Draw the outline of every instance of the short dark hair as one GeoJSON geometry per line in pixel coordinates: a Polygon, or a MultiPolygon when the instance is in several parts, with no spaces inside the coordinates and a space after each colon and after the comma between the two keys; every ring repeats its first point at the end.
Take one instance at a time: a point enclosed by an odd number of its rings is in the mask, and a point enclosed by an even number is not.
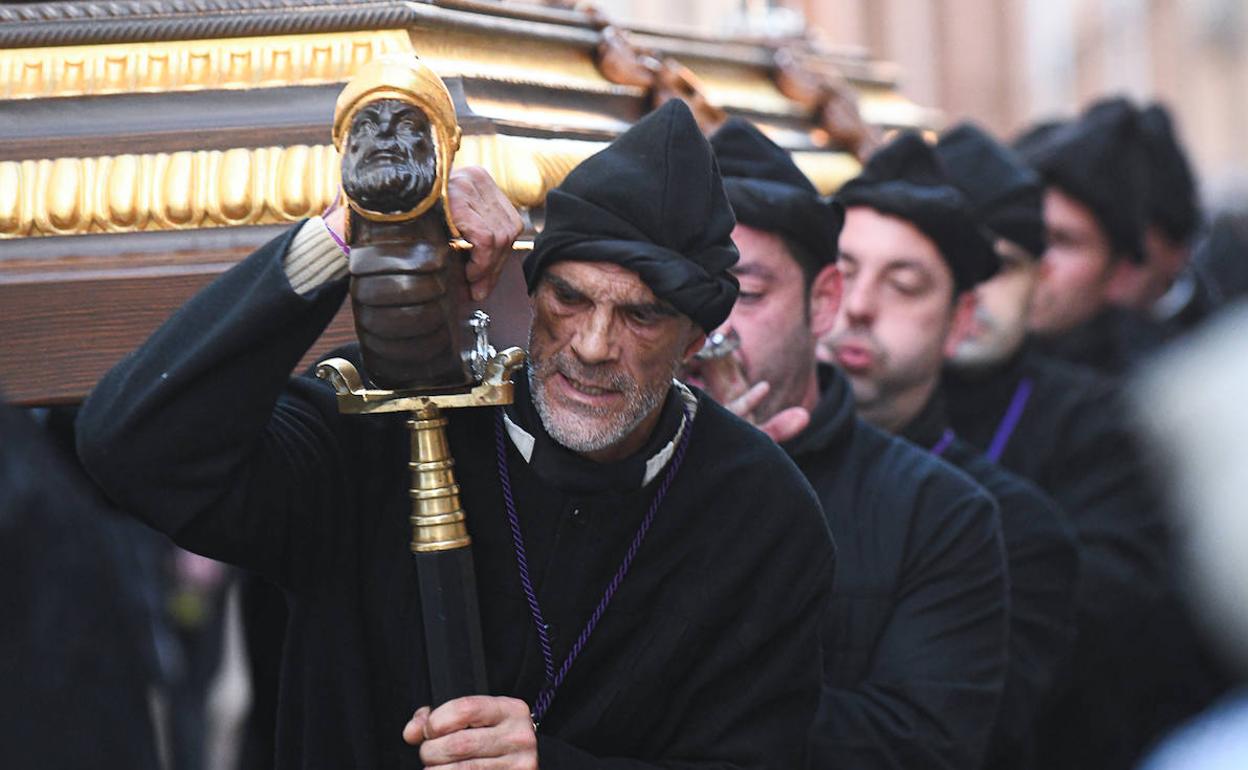
{"type": "Polygon", "coordinates": [[[804,290],[806,295],[808,296],[816,277],[825,265],[824,261],[817,257],[810,249],[797,239],[778,233],[787,251],[797,264],[802,272],[804,290]]]}

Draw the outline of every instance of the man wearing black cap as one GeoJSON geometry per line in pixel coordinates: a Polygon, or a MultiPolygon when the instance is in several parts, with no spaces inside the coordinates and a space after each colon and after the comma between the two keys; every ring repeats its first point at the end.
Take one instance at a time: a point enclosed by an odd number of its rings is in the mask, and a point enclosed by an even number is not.
{"type": "Polygon", "coordinates": [[[733,234],[743,257],[734,269],[743,292],[726,325],[740,337],[739,357],[751,389],[740,397],[720,365],[705,362],[698,371],[714,392],[776,437],[815,487],[838,545],[837,576],[824,627],[825,665],[823,700],[810,737],[812,768],[975,768],[981,765],[1009,674],[1007,577],[996,505],[981,487],[926,452],[876,429],[857,418],[849,382],[833,367],[815,365],[815,341],[836,316],[841,281],[833,263],[842,216],[840,205],[822,200],[785,152],[744,121],[732,120],[711,138],[739,224],[733,234]]]}
{"type": "MultiPolygon", "coordinates": [[[[449,434],[475,554],[491,694],[453,700],[429,712],[420,611],[414,565],[407,551],[407,435],[402,418],[340,416],[331,390],[316,380],[287,375],[342,304],[347,264],[318,219],[303,223],[255,253],[193,299],[96,387],[79,420],[79,450],[88,468],[107,493],[186,546],[263,572],[286,588],[291,604],[279,719],[277,767],[496,767],[500,768],[797,767],[803,762],[805,732],[817,707],[820,658],[817,627],[832,579],[834,551],[810,487],[779,449],[710,400],[672,381],[674,368],[727,314],[735,298],[733,220],[711,152],[686,106],[673,100],[578,167],[550,197],[545,228],[524,267],[532,298],[531,363],[511,408],[452,411],[449,434]],[[539,696],[550,708],[529,719],[539,696]]],[[[516,213],[480,170],[453,178],[450,215],[470,241],[498,246],[475,249],[467,275],[477,290],[489,289],[518,230],[516,213]]]]}
{"type": "Polygon", "coordinates": [[[1144,470],[1111,383],[1087,369],[1040,355],[1023,341],[1022,329],[1029,307],[1030,286],[1042,265],[1031,264],[1043,249],[1042,183],[1018,157],[973,125],[961,125],[945,133],[935,149],[951,179],[970,200],[981,223],[993,236],[1007,270],[976,288],[982,313],[967,342],[958,347],[943,383],[954,429],[991,459],[1039,484],[1061,504],[1077,534],[1081,558],[1081,589],[1076,603],[1079,636],[1062,695],[1045,716],[1040,735],[1042,767],[1126,768],[1156,729],[1204,698],[1206,673],[1193,657],[1191,643],[1175,605],[1164,598],[1166,587],[1163,529],[1144,470]]]}
{"type": "Polygon", "coordinates": [[[940,380],[945,355],[961,341],[974,309],[972,287],[994,275],[999,261],[969,202],[951,182],[932,149],[916,134],[904,134],[871,157],[862,174],[842,187],[837,197],[846,207],[846,225],[840,240],[840,259],[845,291],[830,340],[834,356],[852,383],[861,414],[880,427],[903,436],[966,472],[995,496],[1000,508],[1011,583],[1011,661],[1006,689],[985,765],[992,767],[1030,767],[1035,754],[1033,725],[1048,697],[1074,637],[1073,601],[1077,584],[1078,560],[1074,537],[1055,503],[1035,486],[989,462],[958,436],[948,422],[940,380]]]}
{"type": "Polygon", "coordinates": [[[1148,219],[1144,241],[1146,260],[1134,285],[1134,290],[1121,298],[1121,304],[1127,309],[1144,314],[1165,325],[1168,333],[1173,335],[1191,328],[1202,320],[1213,308],[1206,277],[1194,270],[1191,264],[1192,249],[1201,221],[1197,183],[1185,153],[1178,140],[1169,112],[1161,104],[1153,104],[1140,111],[1140,123],[1150,162],[1150,183],[1148,187],[1148,219]]]}
{"type": "Polygon", "coordinates": [[[1046,186],[1044,207],[1047,235],[1044,266],[1030,312],[1029,327],[1039,346],[1051,355],[1118,376],[1161,339],[1161,329],[1114,307],[1132,292],[1133,276],[1145,260],[1144,233],[1147,220],[1149,173],[1148,152],[1137,109],[1123,98],[1094,103],[1079,119],[1030,134],[1017,146],[1026,161],[1040,174],[1046,186]]]}

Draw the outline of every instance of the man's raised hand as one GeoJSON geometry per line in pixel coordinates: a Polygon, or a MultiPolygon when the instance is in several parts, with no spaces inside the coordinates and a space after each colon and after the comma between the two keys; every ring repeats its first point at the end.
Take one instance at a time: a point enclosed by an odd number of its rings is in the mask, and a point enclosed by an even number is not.
{"type": "Polygon", "coordinates": [[[486,170],[479,167],[468,167],[454,170],[448,179],[448,194],[451,218],[465,239],[474,246],[466,271],[472,298],[476,301],[483,300],[492,291],[511,252],[514,241],[523,231],[524,223],[516,209],[486,170]]]}
{"type": "Polygon", "coordinates": [[[810,414],[808,410],[799,406],[786,408],[778,412],[761,424],[755,421],[752,414],[770,391],[770,385],[765,381],[761,381],[751,386],[745,393],[724,403],[725,407],[734,414],[750,422],[778,443],[782,443],[798,435],[810,424],[810,414]]]}

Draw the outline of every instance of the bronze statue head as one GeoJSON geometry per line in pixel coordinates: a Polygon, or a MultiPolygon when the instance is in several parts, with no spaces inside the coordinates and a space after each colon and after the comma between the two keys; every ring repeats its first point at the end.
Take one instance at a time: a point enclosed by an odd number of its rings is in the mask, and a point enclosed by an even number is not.
{"type": "Polygon", "coordinates": [[[471,386],[474,374],[464,353],[475,343],[467,320],[471,312],[463,257],[450,247],[450,238],[460,236],[449,216],[447,194],[449,173],[460,138],[453,102],[443,81],[414,55],[384,56],[364,66],[343,89],[336,103],[333,138],[342,158],[342,192],[351,209],[347,229],[352,306],[366,376],[379,387],[406,390],[443,390],[471,386]]]}
{"type": "Polygon", "coordinates": [[[459,147],[461,135],[452,99],[443,81],[425,63],[413,54],[390,54],[371,61],[354,74],[336,101],[332,139],[342,158],[343,193],[355,214],[374,222],[403,222],[415,220],[441,201],[447,227],[453,237],[460,235],[446,212],[447,185],[453,159],[459,147]]]}
{"type": "Polygon", "coordinates": [[[432,127],[428,118],[419,107],[398,99],[389,98],[370,102],[356,112],[349,131],[342,159],[342,186],[346,197],[364,209],[385,214],[395,214],[413,210],[433,192],[437,177],[437,157],[432,127]]]}

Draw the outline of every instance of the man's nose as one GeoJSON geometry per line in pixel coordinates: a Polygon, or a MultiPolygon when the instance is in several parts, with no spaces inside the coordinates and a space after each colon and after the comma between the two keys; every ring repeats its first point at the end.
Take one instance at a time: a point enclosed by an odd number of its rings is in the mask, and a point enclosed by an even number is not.
{"type": "Polygon", "coordinates": [[[874,318],[876,314],[878,301],[874,287],[868,281],[846,281],[844,288],[844,295],[842,306],[847,318],[855,325],[869,324],[874,318]]]}
{"type": "Polygon", "coordinates": [[[582,362],[588,364],[602,363],[616,358],[615,351],[617,347],[611,313],[605,309],[598,309],[591,313],[586,322],[579,326],[573,338],[572,345],[573,351],[582,362]]]}

